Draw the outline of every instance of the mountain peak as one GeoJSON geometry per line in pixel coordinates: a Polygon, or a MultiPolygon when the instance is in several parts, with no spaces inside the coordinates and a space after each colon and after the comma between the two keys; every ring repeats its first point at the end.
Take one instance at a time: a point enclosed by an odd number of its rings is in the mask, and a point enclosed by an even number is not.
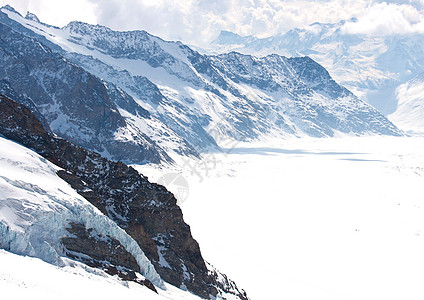
{"type": "Polygon", "coordinates": [[[223,37],[242,37],[238,34],[230,31],[225,30],[221,30],[220,35],[218,36],[223,37]]]}
{"type": "Polygon", "coordinates": [[[37,23],[41,23],[38,17],[34,14],[28,11],[25,17],[25,19],[26,19],[37,22],[37,23]]]}
{"type": "Polygon", "coordinates": [[[222,30],[217,38],[214,42],[216,44],[238,44],[243,43],[251,39],[253,37],[251,36],[242,36],[236,33],[230,31],[224,30],[222,30]]]}
{"type": "Polygon", "coordinates": [[[91,25],[87,23],[79,21],[71,21],[71,22],[67,24],[64,28],[65,29],[69,29],[70,32],[75,33],[86,33],[86,32],[91,30],[92,27],[101,28],[105,30],[109,28],[103,26],[97,25],[91,25]]]}
{"type": "Polygon", "coordinates": [[[8,5],[6,5],[2,7],[1,8],[2,11],[4,9],[20,15],[20,13],[16,11],[13,7],[7,4],[8,5]]]}

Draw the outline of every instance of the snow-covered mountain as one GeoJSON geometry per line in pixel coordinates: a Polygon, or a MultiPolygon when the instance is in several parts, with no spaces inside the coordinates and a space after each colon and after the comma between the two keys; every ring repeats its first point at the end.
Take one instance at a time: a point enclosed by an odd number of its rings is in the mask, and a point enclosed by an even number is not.
{"type": "MultiPolygon", "coordinates": [[[[151,263],[134,240],[113,222],[74,190],[56,174],[61,169],[33,151],[7,139],[0,137],[0,238],[0,248],[22,255],[27,255],[40,258],[47,262],[61,266],[66,265],[61,257],[69,255],[68,250],[76,234],[71,229],[73,224],[85,229],[90,228],[88,232],[92,239],[97,242],[99,247],[104,247],[103,252],[108,253],[112,264],[118,267],[135,270],[141,273],[158,287],[164,287],[162,280],[151,263]],[[120,256],[125,256],[125,260],[119,260],[120,256]]],[[[75,250],[72,255],[87,256],[91,253],[85,253],[80,248],[78,255],[75,250]]],[[[94,254],[99,255],[94,248],[89,250],[94,254]]],[[[1,102],[6,101],[2,97],[1,102]]]]}
{"type": "Polygon", "coordinates": [[[410,134],[417,135],[424,135],[424,73],[421,73],[414,78],[396,88],[396,96],[398,101],[398,105],[396,110],[393,114],[389,115],[390,120],[397,124],[401,129],[410,134]]]}
{"type": "Polygon", "coordinates": [[[0,89],[3,93],[18,100],[22,98],[26,99],[25,103],[32,103],[33,108],[46,120],[53,132],[71,141],[89,149],[99,152],[106,156],[117,160],[130,161],[135,163],[169,161],[169,156],[160,145],[146,134],[150,131],[166,131],[167,135],[159,143],[171,145],[167,152],[174,150],[180,154],[189,155],[197,155],[196,151],[177,135],[158,120],[154,119],[147,111],[134,102],[130,96],[113,84],[106,82],[68,61],[58,53],[54,53],[46,46],[36,40],[14,30],[0,22],[1,39],[0,44],[1,57],[0,89]],[[124,116],[121,109],[126,113],[137,117],[137,125],[124,116]]]}
{"type": "MultiPolygon", "coordinates": [[[[4,46],[2,64],[4,70],[0,77],[7,82],[16,95],[27,95],[46,119],[55,133],[77,142],[69,132],[74,125],[69,125],[69,113],[61,111],[59,117],[56,109],[64,99],[56,92],[51,100],[35,100],[30,96],[38,93],[26,91],[30,88],[20,83],[20,79],[13,76],[17,71],[10,66],[18,65],[28,69],[25,53],[35,47],[41,57],[57,57],[58,63],[53,64],[77,67],[95,76],[89,77],[101,87],[93,92],[97,95],[108,95],[110,115],[115,117],[119,124],[106,129],[110,136],[100,135],[99,140],[103,143],[107,141],[152,145],[163,156],[163,152],[197,156],[197,152],[210,148],[229,140],[250,140],[268,136],[313,136],[320,137],[333,136],[341,133],[358,135],[363,134],[378,134],[399,135],[400,131],[380,113],[337,84],[323,67],[307,57],[293,59],[275,55],[259,58],[234,52],[215,56],[202,55],[179,42],[167,42],[144,31],[118,32],[102,26],[73,22],[61,29],[44,24],[31,14],[24,18],[9,7],[3,7],[0,14],[0,23],[4,23],[2,36],[12,36],[4,46]],[[23,40],[11,49],[11,41],[23,40]],[[30,48],[24,52],[18,52],[18,47],[30,48]]],[[[54,87],[65,83],[52,79],[68,77],[60,68],[48,68],[44,62],[40,71],[34,66],[27,81],[36,82],[41,94],[49,94],[55,91],[54,87]],[[44,84],[44,74],[51,74],[49,85],[44,84]]],[[[71,103],[86,102],[82,99],[94,91],[90,90],[78,95],[71,103]]],[[[81,129],[79,136],[83,141],[94,132],[86,132],[81,129]]],[[[100,146],[93,149],[108,154],[112,151],[104,151],[100,146]]],[[[119,145],[108,148],[120,149],[119,145]]],[[[90,103],[84,111],[89,112],[90,103]]]]}
{"type": "Polygon", "coordinates": [[[325,67],[336,81],[347,88],[360,98],[371,104],[385,114],[393,113],[396,109],[397,102],[395,90],[398,86],[422,72],[424,65],[424,35],[414,34],[383,36],[369,36],[358,34],[349,34],[346,28],[346,24],[357,22],[353,19],[332,24],[315,23],[303,29],[297,28],[282,34],[264,38],[258,38],[251,36],[240,36],[234,33],[223,31],[210,47],[212,51],[226,52],[232,50],[248,54],[265,55],[272,53],[291,56],[302,56],[307,55],[325,67]]]}
{"type": "Polygon", "coordinates": [[[157,286],[164,287],[162,280],[135,241],[112,221],[103,214],[75,191],[55,173],[60,169],[34,152],[14,142],[0,137],[0,166],[1,170],[0,189],[1,193],[0,206],[0,248],[5,249],[17,254],[26,255],[40,258],[47,262],[61,266],[66,265],[62,258],[67,255],[64,244],[68,245],[75,236],[71,229],[72,224],[79,224],[78,226],[91,229],[89,232],[92,238],[105,247],[104,252],[111,251],[110,259],[115,258],[114,265],[139,271],[149,279],[157,286]],[[125,256],[134,264],[120,265],[119,255],[125,256]],[[113,252],[112,245],[118,245],[126,250],[113,252]]]}
{"type": "Polygon", "coordinates": [[[151,282],[159,288],[165,288],[163,281],[207,299],[211,297],[228,297],[243,300],[249,299],[244,291],[237,288],[236,284],[204,260],[198,244],[191,234],[190,228],[184,221],[182,213],[174,196],[162,186],[150,182],[135,170],[120,162],[115,162],[49,134],[28,108],[4,96],[0,96],[0,135],[21,144],[20,146],[2,138],[0,142],[0,190],[0,247],[19,254],[35,256],[58,265],[62,264],[61,256],[66,256],[127,280],[131,280],[155,289],[151,282]],[[135,272],[141,272],[149,281],[139,278],[135,272]]]}

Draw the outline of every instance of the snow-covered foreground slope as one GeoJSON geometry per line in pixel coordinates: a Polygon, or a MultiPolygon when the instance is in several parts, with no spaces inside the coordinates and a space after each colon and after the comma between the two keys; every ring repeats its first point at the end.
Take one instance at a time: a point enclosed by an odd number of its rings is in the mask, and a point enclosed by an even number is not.
{"type": "MultiPolygon", "coordinates": [[[[186,171],[182,173],[189,185],[188,196],[182,207],[186,219],[192,225],[193,235],[204,247],[204,256],[246,288],[252,299],[323,299],[328,300],[423,299],[424,263],[424,138],[395,138],[369,137],[363,138],[303,139],[257,145],[239,145],[227,155],[208,155],[203,163],[187,162],[184,168],[196,170],[197,175],[186,171]]],[[[156,170],[142,166],[143,172],[153,180],[176,170],[156,170]]],[[[177,195],[181,185],[169,185],[177,195]]]]}
{"type": "Polygon", "coordinates": [[[157,286],[164,288],[162,280],[137,243],[117,225],[81,196],[55,173],[59,168],[29,149],[0,137],[0,248],[9,250],[17,254],[34,256],[42,259],[47,262],[60,266],[64,265],[62,257],[66,255],[61,238],[71,236],[67,230],[71,223],[80,224],[93,229],[93,233],[114,238],[132,255],[139,265],[142,274],[157,286]]]}
{"type": "Polygon", "coordinates": [[[167,291],[159,290],[159,295],[148,289],[132,282],[128,282],[124,284],[118,279],[99,271],[66,259],[67,266],[60,268],[54,266],[36,258],[27,257],[13,254],[4,250],[0,250],[0,288],[2,299],[41,299],[45,300],[62,299],[66,300],[85,299],[102,299],[106,300],[127,299],[143,299],[148,300],[173,299],[177,300],[188,299],[201,299],[191,294],[180,290],[167,284],[167,291]]]}
{"type": "Polygon", "coordinates": [[[414,135],[424,135],[424,73],[422,73],[411,80],[399,86],[396,90],[396,95],[398,102],[397,108],[395,112],[389,116],[390,120],[396,124],[400,128],[409,134],[414,135]]]}

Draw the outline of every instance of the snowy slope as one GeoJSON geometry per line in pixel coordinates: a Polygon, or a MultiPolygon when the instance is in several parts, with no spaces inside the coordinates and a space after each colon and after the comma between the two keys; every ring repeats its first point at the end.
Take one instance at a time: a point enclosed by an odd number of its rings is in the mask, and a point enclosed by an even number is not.
{"type": "Polygon", "coordinates": [[[0,137],[0,247],[18,254],[32,256],[40,258],[47,262],[60,266],[64,265],[62,258],[65,254],[61,238],[70,235],[66,228],[70,228],[70,223],[82,224],[100,234],[107,235],[119,241],[136,260],[140,267],[142,274],[156,285],[163,288],[163,282],[136,242],[113,222],[83,198],[66,183],[55,174],[58,168],[34,152],[15,143],[0,137]]]}
{"type": "MultiPolygon", "coordinates": [[[[424,139],[415,137],[357,137],[351,138],[274,140],[259,144],[243,143],[223,154],[213,154],[199,164],[192,162],[192,166],[198,166],[197,173],[191,173],[189,168],[172,169],[167,172],[178,172],[188,181],[189,194],[181,206],[185,216],[192,226],[194,235],[205,248],[204,256],[246,288],[247,293],[254,299],[327,300],[397,300],[402,299],[419,300],[424,298],[423,282],[424,278],[424,157],[424,139]]],[[[160,179],[168,170],[143,167],[138,167],[153,180],[160,179]]],[[[178,194],[178,184],[168,187],[178,194]]]]}
{"type": "Polygon", "coordinates": [[[43,300],[64,299],[68,300],[83,299],[95,299],[114,300],[119,298],[126,299],[142,299],[149,300],[172,299],[177,300],[190,299],[194,300],[199,298],[193,295],[166,284],[166,290],[159,290],[159,295],[146,288],[134,283],[124,283],[118,279],[98,270],[93,269],[83,264],[72,261],[68,259],[64,259],[64,267],[59,268],[38,259],[14,254],[0,249],[0,288],[3,299],[26,299],[43,300]]]}
{"type": "MultiPolygon", "coordinates": [[[[51,50],[58,46],[31,38],[26,29],[15,22],[14,30],[9,26],[11,21],[5,22],[4,14],[0,12],[0,29],[2,37],[0,44],[0,92],[18,100],[24,98],[44,117],[52,131],[58,135],[76,144],[95,151],[115,160],[128,161],[141,163],[147,161],[158,163],[162,161],[171,161],[167,153],[171,154],[175,152],[185,155],[197,155],[196,151],[185,141],[160,121],[151,116],[148,112],[136,103],[133,98],[118,87],[95,76],[67,60],[60,54],[51,50]],[[162,138],[155,141],[150,138],[156,130],[162,138]]],[[[138,80],[139,89],[143,89],[138,80]]]]}
{"type": "Polygon", "coordinates": [[[424,135],[424,73],[421,73],[413,79],[399,86],[396,90],[396,94],[398,102],[397,108],[395,112],[388,117],[396,124],[401,129],[410,134],[415,134],[424,135]]]}
{"type": "Polygon", "coordinates": [[[332,24],[315,23],[303,29],[296,28],[285,33],[267,38],[258,38],[251,36],[242,37],[230,32],[222,32],[215,42],[211,46],[210,51],[226,52],[232,50],[250,54],[261,55],[276,53],[283,55],[296,56],[308,55],[326,68],[334,78],[338,82],[350,90],[356,95],[374,106],[385,114],[393,113],[396,107],[396,87],[422,72],[424,65],[424,37],[418,34],[413,35],[369,36],[357,34],[346,34],[345,27],[347,23],[357,22],[353,19],[347,22],[343,21],[332,24]]]}
{"type": "MultiPolygon", "coordinates": [[[[122,89],[164,126],[137,120],[136,114],[127,114],[134,124],[139,124],[152,139],[159,142],[163,136],[168,136],[167,127],[199,151],[225,144],[229,140],[250,140],[268,136],[311,136],[322,137],[343,134],[382,134],[397,135],[401,133],[384,116],[335,82],[326,70],[309,58],[294,59],[273,55],[263,58],[232,53],[214,56],[203,55],[178,42],[167,42],[143,31],[117,32],[103,26],[72,22],[61,30],[21,16],[9,9],[3,8],[3,21],[16,29],[20,24],[41,42],[46,40],[60,48],[59,53],[75,64],[122,89]]],[[[171,135],[170,142],[174,146],[180,142],[171,135]]]]}

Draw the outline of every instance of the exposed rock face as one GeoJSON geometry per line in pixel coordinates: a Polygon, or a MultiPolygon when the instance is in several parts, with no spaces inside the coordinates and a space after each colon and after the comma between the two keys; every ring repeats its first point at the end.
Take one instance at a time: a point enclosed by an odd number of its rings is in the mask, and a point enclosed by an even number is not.
{"type": "Polygon", "coordinates": [[[198,148],[206,148],[211,137],[198,129],[202,127],[216,126],[221,135],[238,140],[251,140],[271,132],[286,135],[307,135],[317,137],[333,136],[338,132],[360,135],[372,133],[377,134],[397,135],[402,134],[390,121],[375,109],[359,99],[349,91],[335,82],[323,67],[308,57],[289,58],[273,54],[260,58],[233,52],[214,56],[201,54],[180,43],[166,42],[143,31],[117,32],[103,26],[95,26],[79,22],[72,22],[63,29],[69,34],[69,41],[84,47],[90,51],[94,49],[112,58],[128,60],[143,67],[136,71],[131,70],[126,72],[127,79],[123,81],[111,65],[108,69],[100,66],[101,62],[86,55],[65,54],[69,59],[91,72],[116,84],[125,90],[132,91],[137,86],[133,83],[138,76],[131,77],[131,72],[143,74],[157,86],[163,97],[156,107],[163,107],[151,112],[198,148]],[[150,74],[149,68],[163,70],[171,76],[171,80],[159,80],[150,74]],[[197,91],[189,94],[185,91],[188,86],[197,91]],[[220,115],[217,123],[214,114],[220,115]],[[202,107],[202,103],[207,103],[208,107],[202,107]],[[214,113],[209,113],[212,106],[214,113]]]}
{"type": "Polygon", "coordinates": [[[96,232],[92,229],[86,229],[84,225],[80,224],[70,223],[71,227],[66,230],[73,236],[63,237],[61,240],[67,255],[72,258],[79,260],[90,266],[102,269],[112,275],[117,275],[121,278],[128,281],[133,281],[146,286],[156,292],[154,285],[148,280],[138,278],[135,272],[140,272],[140,267],[135,259],[122,245],[119,241],[107,235],[105,236],[100,233],[96,232]]]}
{"type": "Polygon", "coordinates": [[[16,100],[27,99],[23,104],[31,104],[49,125],[54,133],[76,144],[101,153],[113,159],[142,163],[147,161],[156,162],[171,160],[167,154],[153,141],[145,134],[139,130],[134,135],[126,134],[133,126],[119,113],[119,108],[126,109],[146,120],[150,118],[149,113],[134,102],[131,97],[111,84],[107,84],[83,69],[71,63],[36,40],[18,32],[0,22],[0,79],[7,88],[3,88],[2,92],[11,97],[17,96],[16,100]]]}
{"type": "MultiPolygon", "coordinates": [[[[33,149],[38,153],[63,169],[58,172],[59,176],[66,181],[85,198],[113,220],[130,235],[134,238],[164,280],[178,287],[185,287],[190,291],[204,298],[227,293],[233,294],[242,299],[248,299],[244,291],[238,289],[235,283],[211,267],[203,260],[198,243],[191,236],[190,227],[184,222],[182,213],[176,202],[175,197],[162,186],[151,183],[134,169],[120,162],[114,162],[102,157],[98,154],[74,145],[65,140],[53,137],[44,129],[42,125],[27,108],[1,95],[0,100],[0,134],[29,148],[33,149]]],[[[95,248],[99,246],[99,241],[95,242],[87,236],[83,229],[78,227],[69,229],[84,239],[83,245],[70,244],[70,239],[64,239],[64,244],[68,246],[68,250],[75,251],[77,247],[88,248],[89,243],[94,243],[95,248]]],[[[131,260],[122,253],[125,268],[132,266],[131,260]]],[[[94,259],[99,259],[87,249],[83,251],[94,259]]]]}
{"type": "Polygon", "coordinates": [[[74,256],[80,253],[88,255],[92,259],[96,261],[106,260],[115,265],[120,265],[126,268],[139,272],[140,269],[134,257],[128,252],[125,249],[120,242],[108,236],[104,236],[100,233],[95,232],[91,229],[86,229],[84,225],[80,224],[70,223],[71,227],[66,230],[76,237],[63,237],[62,242],[66,249],[74,256]]]}
{"type": "Polygon", "coordinates": [[[40,112],[37,107],[32,101],[31,99],[26,96],[21,94],[17,94],[11,87],[8,81],[4,80],[0,80],[0,94],[6,95],[12,99],[16,99],[15,101],[22,104],[26,107],[30,109],[31,111],[42,124],[45,129],[50,133],[51,133],[51,131],[47,121],[44,117],[40,112]]]}

